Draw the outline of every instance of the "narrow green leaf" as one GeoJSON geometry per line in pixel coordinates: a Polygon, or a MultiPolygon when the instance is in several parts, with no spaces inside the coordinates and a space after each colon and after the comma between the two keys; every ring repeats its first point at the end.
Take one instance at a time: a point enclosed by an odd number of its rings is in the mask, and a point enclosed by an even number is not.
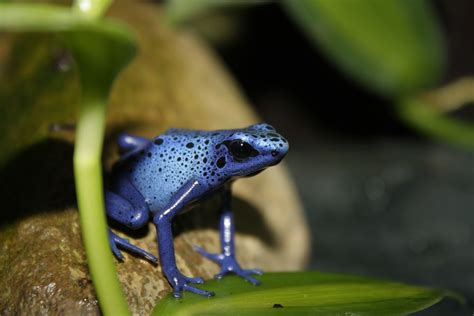
{"type": "Polygon", "coordinates": [[[102,34],[118,41],[133,43],[134,41],[133,37],[129,30],[122,24],[106,19],[102,19],[98,20],[89,18],[85,15],[79,12],[71,10],[65,6],[43,4],[5,3],[0,3],[0,30],[11,32],[51,32],[88,31],[102,34]]]}
{"type": "Polygon", "coordinates": [[[444,48],[440,28],[430,3],[424,0],[347,0],[343,1],[323,0],[286,0],[284,3],[290,14],[308,35],[311,40],[337,65],[353,79],[370,89],[386,96],[397,96],[415,92],[437,83],[444,69],[444,48]]]}
{"type": "Polygon", "coordinates": [[[216,296],[209,299],[186,292],[183,299],[176,299],[170,296],[161,301],[154,310],[153,315],[222,315],[227,312],[236,315],[269,315],[285,313],[290,314],[309,315],[396,315],[412,313],[426,308],[438,302],[446,296],[460,298],[452,292],[363,277],[317,272],[289,272],[285,273],[269,273],[261,277],[262,285],[257,287],[253,286],[237,277],[227,277],[220,281],[213,280],[205,283],[201,288],[215,292],[216,296]]]}
{"type": "Polygon", "coordinates": [[[467,122],[448,116],[447,114],[435,109],[421,99],[411,98],[406,98],[398,101],[396,105],[396,109],[400,117],[411,126],[428,136],[452,144],[469,149],[474,150],[474,124],[467,122]]]}

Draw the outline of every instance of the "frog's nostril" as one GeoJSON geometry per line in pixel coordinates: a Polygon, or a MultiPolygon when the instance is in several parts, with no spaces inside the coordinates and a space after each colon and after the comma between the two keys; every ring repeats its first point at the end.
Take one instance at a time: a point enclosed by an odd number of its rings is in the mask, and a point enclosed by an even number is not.
{"type": "Polygon", "coordinates": [[[274,157],[278,155],[280,153],[276,150],[272,150],[271,153],[272,156],[274,157]]]}

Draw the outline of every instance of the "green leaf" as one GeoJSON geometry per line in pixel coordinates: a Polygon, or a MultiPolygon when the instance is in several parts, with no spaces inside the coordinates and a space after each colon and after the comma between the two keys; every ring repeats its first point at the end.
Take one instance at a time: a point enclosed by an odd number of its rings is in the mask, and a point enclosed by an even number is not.
{"type": "Polygon", "coordinates": [[[398,101],[396,105],[396,109],[400,118],[413,127],[426,135],[467,149],[474,150],[474,124],[447,115],[447,114],[435,109],[424,100],[415,98],[405,98],[398,101]]]}
{"type": "Polygon", "coordinates": [[[12,51],[9,55],[8,63],[0,71],[0,167],[12,156],[26,147],[49,136],[48,128],[51,123],[72,121],[76,116],[79,102],[78,70],[80,73],[82,89],[107,96],[108,89],[117,74],[133,55],[135,50],[134,39],[129,30],[121,24],[108,20],[92,20],[63,6],[35,4],[0,3],[0,31],[30,33],[12,39],[12,51]],[[60,72],[53,68],[54,54],[67,48],[72,51],[80,70],[74,65],[72,71],[60,72]],[[55,91],[54,98],[51,91],[55,91]],[[86,87],[91,86],[92,90],[86,87]]]}
{"type": "Polygon", "coordinates": [[[57,36],[44,34],[19,34],[15,36],[10,35],[3,36],[1,45],[6,53],[0,56],[0,105],[0,167],[13,158],[16,154],[31,145],[47,138],[50,133],[50,125],[59,122],[73,122],[79,105],[79,90],[76,66],[71,63],[65,46],[57,40],[57,36]],[[58,60],[62,60],[63,72],[54,66],[58,60]]]}
{"type": "Polygon", "coordinates": [[[347,0],[343,1],[325,0],[286,0],[284,3],[290,14],[308,35],[311,40],[343,71],[353,79],[370,89],[383,95],[391,97],[413,93],[437,83],[444,69],[445,59],[443,42],[440,29],[431,5],[426,0],[347,0]]]}
{"type": "Polygon", "coordinates": [[[215,297],[208,299],[191,293],[185,292],[183,299],[176,299],[170,296],[162,300],[154,310],[153,315],[221,315],[228,313],[234,315],[269,315],[285,313],[290,314],[309,315],[396,315],[412,313],[426,308],[438,302],[445,297],[452,297],[459,299],[457,295],[448,291],[415,286],[363,277],[317,272],[284,272],[282,273],[268,273],[261,277],[262,285],[257,287],[250,284],[235,276],[227,277],[220,281],[212,280],[198,287],[217,293],[215,297]]]}
{"type": "Polygon", "coordinates": [[[266,3],[272,0],[241,0],[237,1],[233,0],[201,0],[197,1],[187,0],[168,0],[166,3],[166,13],[168,20],[172,23],[179,23],[190,19],[209,10],[220,7],[229,7],[244,6],[260,4],[266,3]]]}

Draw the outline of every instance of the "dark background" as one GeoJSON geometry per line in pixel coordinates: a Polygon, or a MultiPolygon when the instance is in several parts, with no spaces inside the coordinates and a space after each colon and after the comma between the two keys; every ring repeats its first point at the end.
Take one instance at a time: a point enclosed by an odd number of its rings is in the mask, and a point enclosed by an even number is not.
{"type": "MultiPolygon", "coordinates": [[[[275,126],[290,141],[291,149],[286,161],[292,172],[304,204],[312,231],[313,250],[309,268],[326,271],[352,273],[392,279],[400,281],[455,290],[468,298],[467,307],[452,300],[445,300],[419,315],[473,315],[474,304],[474,153],[437,142],[416,133],[397,118],[390,102],[370,93],[347,78],[313,46],[277,3],[226,12],[238,21],[238,33],[232,39],[219,44],[216,48],[245,93],[265,121],[275,126]]],[[[444,0],[434,2],[444,29],[449,57],[444,83],[474,72],[474,44],[472,40],[474,0],[444,0]]],[[[455,116],[473,121],[472,106],[468,105],[455,116]]]]}

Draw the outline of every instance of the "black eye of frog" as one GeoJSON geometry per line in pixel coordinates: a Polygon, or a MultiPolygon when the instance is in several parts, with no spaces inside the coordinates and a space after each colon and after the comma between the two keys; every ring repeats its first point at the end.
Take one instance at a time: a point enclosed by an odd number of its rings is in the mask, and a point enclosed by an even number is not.
{"type": "Polygon", "coordinates": [[[258,155],[259,153],[258,151],[253,148],[250,144],[241,140],[234,140],[232,141],[226,142],[225,144],[228,148],[232,156],[238,160],[242,160],[250,157],[254,157],[258,155]]]}

